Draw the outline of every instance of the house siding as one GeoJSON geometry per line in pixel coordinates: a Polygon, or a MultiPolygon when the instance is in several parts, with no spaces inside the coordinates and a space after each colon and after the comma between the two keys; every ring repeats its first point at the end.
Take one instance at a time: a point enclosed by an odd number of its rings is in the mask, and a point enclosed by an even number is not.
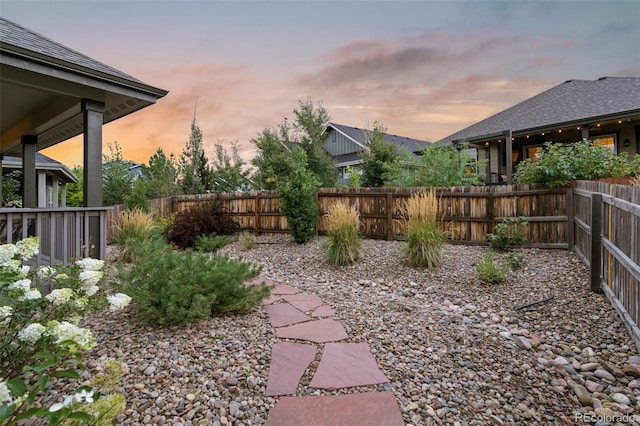
{"type": "Polygon", "coordinates": [[[330,156],[334,156],[346,154],[354,152],[359,152],[362,148],[357,144],[342,134],[334,130],[329,132],[324,144],[324,149],[330,156]],[[335,136],[335,142],[333,141],[335,136]]]}

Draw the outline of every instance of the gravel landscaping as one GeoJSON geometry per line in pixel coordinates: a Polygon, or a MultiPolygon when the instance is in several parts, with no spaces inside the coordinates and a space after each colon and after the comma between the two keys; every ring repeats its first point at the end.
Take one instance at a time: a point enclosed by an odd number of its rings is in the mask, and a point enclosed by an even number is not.
{"type": "MultiPolygon", "coordinates": [[[[258,248],[244,253],[236,242],[221,251],[263,265],[262,277],[316,294],[335,310],[349,337],[348,342],[369,344],[381,370],[390,380],[388,384],[342,390],[333,392],[393,391],[407,425],[582,424],[606,423],[639,424],[628,416],[640,413],[640,358],[619,317],[605,297],[589,292],[588,271],[572,253],[560,250],[521,249],[529,264],[499,285],[481,284],[474,266],[489,249],[485,247],[446,245],[443,265],[435,270],[411,269],[398,263],[402,242],[365,240],[362,260],[353,266],[334,268],[321,260],[322,236],[305,245],[296,245],[288,235],[258,236],[258,248]],[[550,300],[524,309],[515,309],[545,299],[550,300]]],[[[278,398],[265,397],[272,344],[277,341],[262,306],[245,316],[222,316],[181,328],[158,328],[138,325],[131,321],[132,307],[125,314],[107,312],[86,318],[99,346],[86,358],[89,369],[98,370],[101,362],[109,357],[126,363],[129,368],[122,380],[127,400],[127,408],[118,424],[262,425],[278,398]]],[[[313,374],[305,374],[297,390],[297,396],[333,393],[308,387],[313,374]]]]}

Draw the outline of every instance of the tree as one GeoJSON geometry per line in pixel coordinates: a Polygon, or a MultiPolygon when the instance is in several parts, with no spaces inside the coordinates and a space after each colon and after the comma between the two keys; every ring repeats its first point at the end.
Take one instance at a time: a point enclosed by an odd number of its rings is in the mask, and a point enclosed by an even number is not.
{"type": "Polygon", "coordinates": [[[250,141],[257,148],[257,153],[250,162],[256,168],[252,180],[259,186],[264,189],[276,189],[279,181],[283,181],[287,179],[291,172],[292,168],[290,160],[291,156],[291,144],[289,140],[289,129],[286,119],[277,129],[266,128],[255,138],[250,141]]]}
{"type": "Polygon", "coordinates": [[[142,168],[142,179],[146,184],[146,191],[147,197],[151,199],[176,195],[180,192],[177,180],[177,168],[176,161],[172,153],[168,158],[161,148],[157,148],[156,152],[149,158],[149,165],[142,168]]]}
{"type": "Polygon", "coordinates": [[[293,110],[295,121],[292,127],[286,119],[275,129],[266,128],[255,138],[250,141],[257,147],[257,154],[250,162],[257,168],[252,179],[264,189],[275,189],[278,183],[286,181],[292,171],[291,162],[291,153],[293,148],[297,146],[303,149],[306,155],[306,166],[313,174],[323,187],[331,187],[337,185],[338,173],[336,165],[324,150],[325,133],[329,120],[329,115],[325,108],[321,106],[315,108],[310,98],[305,102],[299,101],[298,107],[293,110]]]}
{"type": "Polygon", "coordinates": [[[361,184],[365,187],[380,187],[390,185],[398,179],[401,170],[399,164],[401,156],[398,152],[398,148],[396,144],[384,141],[384,137],[386,133],[386,129],[380,122],[375,122],[373,126],[373,131],[366,133],[366,150],[361,152],[362,164],[361,162],[362,175],[361,184]]]}
{"type": "Polygon", "coordinates": [[[297,244],[304,243],[310,240],[315,232],[315,226],[319,216],[316,198],[315,196],[319,183],[312,172],[306,168],[307,160],[305,151],[300,147],[295,147],[291,153],[291,161],[293,165],[290,177],[287,181],[279,185],[280,198],[279,205],[279,209],[286,217],[292,235],[297,244]]]}
{"type": "Polygon", "coordinates": [[[81,166],[75,165],[72,171],[78,178],[78,183],[71,183],[66,185],[66,205],[70,207],[82,207],[84,203],[83,190],[83,184],[84,176],[83,169],[81,166]]]}
{"type": "Polygon", "coordinates": [[[306,102],[299,101],[298,108],[293,110],[296,120],[293,127],[297,134],[296,142],[304,149],[307,156],[307,168],[312,171],[322,187],[332,187],[336,185],[338,177],[338,173],[336,165],[325,151],[323,147],[326,137],[326,128],[330,121],[330,117],[326,109],[320,105],[315,109],[311,98],[308,98],[306,102]]]}
{"type": "Polygon", "coordinates": [[[194,118],[191,124],[191,131],[189,139],[184,148],[178,162],[178,179],[180,188],[184,194],[199,194],[204,193],[209,189],[210,185],[211,171],[208,165],[208,160],[205,154],[203,144],[203,135],[194,118]]]}
{"type": "Polygon", "coordinates": [[[250,190],[252,186],[248,176],[249,172],[243,169],[245,165],[244,160],[239,155],[237,143],[231,143],[231,154],[228,153],[220,141],[215,146],[215,157],[212,164],[211,189],[214,192],[230,192],[246,190],[250,190]]]}
{"type": "Polygon", "coordinates": [[[124,159],[122,155],[122,150],[117,141],[112,144],[107,144],[111,155],[103,155],[103,182],[102,186],[103,194],[103,205],[108,206],[113,205],[122,204],[130,193],[133,185],[134,177],[129,170],[133,162],[124,159]]]}
{"type": "Polygon", "coordinates": [[[21,177],[22,171],[16,170],[2,176],[2,200],[1,207],[22,207],[22,196],[20,192],[21,184],[21,177]]]}
{"type": "Polygon", "coordinates": [[[479,169],[485,166],[484,161],[475,163],[476,159],[466,145],[461,147],[432,145],[423,150],[421,154],[405,167],[400,182],[403,186],[428,186],[439,187],[483,185],[483,174],[477,173],[479,169]]]}

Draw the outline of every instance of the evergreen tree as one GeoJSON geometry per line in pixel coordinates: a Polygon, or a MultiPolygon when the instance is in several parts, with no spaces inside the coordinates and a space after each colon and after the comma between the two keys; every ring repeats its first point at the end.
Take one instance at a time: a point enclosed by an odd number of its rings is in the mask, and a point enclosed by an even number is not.
{"type": "Polygon", "coordinates": [[[205,193],[210,189],[211,177],[211,171],[208,165],[208,160],[205,154],[203,144],[203,135],[194,118],[191,124],[191,131],[189,139],[183,150],[178,163],[178,179],[180,188],[184,194],[198,194],[205,193]]]}
{"type": "Polygon", "coordinates": [[[71,183],[66,185],[66,205],[69,207],[82,207],[84,202],[83,191],[84,190],[83,185],[84,175],[82,167],[76,165],[72,171],[79,179],[77,183],[71,183]]]}
{"type": "Polygon", "coordinates": [[[291,144],[289,140],[289,133],[288,124],[286,120],[276,129],[265,128],[256,138],[251,139],[251,143],[257,148],[257,153],[251,161],[255,169],[252,179],[260,188],[272,190],[276,189],[279,181],[286,181],[292,170],[291,161],[291,144]]]}
{"type": "Polygon", "coordinates": [[[133,164],[133,162],[123,159],[122,150],[117,141],[112,144],[107,144],[111,155],[103,155],[103,180],[102,184],[103,196],[103,205],[107,206],[120,204],[124,203],[127,196],[131,193],[134,177],[130,172],[130,168],[133,164]]]}
{"type": "Polygon", "coordinates": [[[177,180],[177,166],[173,153],[168,158],[162,149],[158,147],[156,151],[149,159],[149,165],[142,168],[142,177],[146,185],[146,193],[149,199],[176,195],[180,192],[177,180]]]}

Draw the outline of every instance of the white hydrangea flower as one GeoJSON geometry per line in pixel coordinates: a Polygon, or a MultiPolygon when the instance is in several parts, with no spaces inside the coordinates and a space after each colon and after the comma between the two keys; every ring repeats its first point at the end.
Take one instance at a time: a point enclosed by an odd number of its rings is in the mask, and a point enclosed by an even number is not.
{"type": "Polygon", "coordinates": [[[50,412],[55,412],[60,410],[70,405],[74,402],[74,396],[65,396],[63,402],[61,403],[56,403],[52,405],[49,409],[50,412]]]}
{"type": "Polygon", "coordinates": [[[17,271],[19,276],[23,278],[26,278],[29,273],[30,269],[30,266],[26,265],[22,265],[18,271],[17,271]]]}
{"type": "Polygon", "coordinates": [[[36,237],[31,237],[21,240],[16,243],[16,247],[18,256],[23,260],[28,260],[39,252],[39,239],[36,237]]]}
{"type": "Polygon", "coordinates": [[[99,271],[87,270],[83,270],[85,271],[80,272],[79,277],[83,284],[83,289],[91,286],[97,285],[103,275],[103,272],[99,271]]]}
{"type": "Polygon", "coordinates": [[[80,308],[81,309],[86,307],[88,303],[88,298],[83,296],[75,299],[74,302],[76,308],[80,308]]]}
{"type": "Polygon", "coordinates": [[[0,380],[0,404],[5,404],[9,405],[12,401],[12,398],[7,385],[5,381],[4,380],[0,380]]]}
{"type": "Polygon", "coordinates": [[[122,309],[127,306],[131,302],[132,298],[126,294],[120,293],[108,296],[107,299],[110,305],[110,311],[114,312],[122,309]]]}
{"type": "Polygon", "coordinates": [[[76,265],[80,266],[83,270],[88,271],[99,271],[103,269],[104,265],[104,260],[100,260],[91,258],[84,258],[75,262],[76,265]]]}
{"type": "Polygon", "coordinates": [[[80,349],[87,350],[93,348],[93,337],[89,329],[79,327],[67,321],[63,321],[56,326],[52,331],[52,333],[56,339],[56,344],[59,344],[65,341],[73,341],[80,349]]]}
{"type": "Polygon", "coordinates": [[[12,260],[17,251],[17,248],[12,244],[3,244],[5,245],[0,245],[0,266],[3,266],[8,263],[12,260]]]}
{"type": "Polygon", "coordinates": [[[8,261],[4,264],[1,266],[11,272],[21,273],[23,266],[22,262],[19,260],[13,259],[8,261]]]}
{"type": "Polygon", "coordinates": [[[55,280],[59,282],[61,282],[67,279],[69,279],[69,276],[65,273],[61,273],[57,275],[56,274],[55,280]]]}
{"type": "Polygon", "coordinates": [[[49,278],[55,275],[56,270],[53,267],[49,266],[42,266],[37,269],[37,276],[40,278],[49,278]]]}
{"type": "Polygon", "coordinates": [[[23,292],[21,293],[26,293],[30,290],[31,286],[31,280],[27,279],[21,279],[10,284],[8,288],[11,290],[17,290],[23,292]]]}
{"type": "Polygon", "coordinates": [[[87,288],[85,288],[85,294],[90,297],[94,295],[99,289],[99,287],[95,285],[87,288]]]}
{"type": "Polygon", "coordinates": [[[45,299],[49,300],[53,305],[58,306],[63,305],[71,299],[73,295],[73,290],[69,288],[63,288],[59,289],[55,289],[45,296],[45,299]]]}
{"type": "Polygon", "coordinates": [[[91,391],[81,390],[81,391],[75,394],[74,393],[74,397],[77,402],[84,403],[93,403],[94,401],[93,397],[94,393],[95,392],[91,391]]]}
{"type": "Polygon", "coordinates": [[[19,300],[33,300],[40,299],[42,296],[40,291],[36,289],[32,290],[29,290],[29,291],[25,293],[23,297],[19,298],[19,300]]]}
{"type": "Polygon", "coordinates": [[[33,345],[39,341],[45,331],[45,327],[41,324],[37,323],[32,323],[23,329],[19,331],[18,335],[18,339],[23,342],[29,343],[29,344],[33,345]]]}
{"type": "Polygon", "coordinates": [[[8,323],[13,312],[13,307],[9,306],[0,306],[0,323],[8,323]]]}

